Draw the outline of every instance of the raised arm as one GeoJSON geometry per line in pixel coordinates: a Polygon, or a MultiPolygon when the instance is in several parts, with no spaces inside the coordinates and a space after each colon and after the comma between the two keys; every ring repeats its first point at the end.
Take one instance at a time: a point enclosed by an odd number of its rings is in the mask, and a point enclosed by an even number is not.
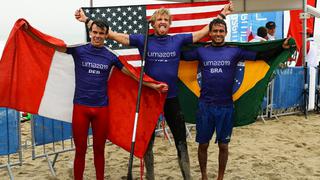
{"type": "MultiPolygon", "coordinates": [[[[197,42],[201,39],[207,35],[208,35],[209,31],[209,25],[206,25],[205,27],[198,31],[196,31],[192,33],[193,39],[193,43],[197,42]]],[[[225,5],[223,9],[219,15],[218,14],[217,18],[223,19],[227,18],[225,17],[230,14],[234,9],[232,1],[230,1],[230,3],[225,5]]]]}
{"type": "Polygon", "coordinates": [[[68,48],[64,47],[57,46],[46,41],[45,41],[37,36],[31,31],[30,30],[28,25],[26,24],[25,24],[23,29],[24,29],[26,33],[32,37],[34,39],[40,43],[48,47],[54,48],[56,50],[60,52],[66,53],[65,52],[68,50],[66,49],[68,48]]]}
{"type": "MultiPolygon", "coordinates": [[[[116,41],[124,45],[129,45],[129,36],[128,34],[115,32],[110,29],[109,28],[108,37],[108,38],[116,41]]],[[[75,13],[75,18],[79,21],[85,23],[88,29],[90,29],[91,25],[93,21],[91,19],[87,17],[82,9],[77,9],[75,13]]]]}
{"type": "MultiPolygon", "coordinates": [[[[162,83],[158,84],[147,82],[143,81],[143,85],[149,87],[158,91],[159,92],[166,92],[168,91],[168,87],[167,84],[162,83]]],[[[135,76],[125,67],[124,66],[121,70],[123,73],[131,77],[137,81],[139,81],[139,79],[135,76]]]]}

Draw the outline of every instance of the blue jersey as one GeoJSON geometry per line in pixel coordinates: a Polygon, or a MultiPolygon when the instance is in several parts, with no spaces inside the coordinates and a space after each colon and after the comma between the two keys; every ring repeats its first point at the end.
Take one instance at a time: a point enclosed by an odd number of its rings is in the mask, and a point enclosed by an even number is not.
{"type": "Polygon", "coordinates": [[[108,50],[104,47],[95,47],[91,44],[87,44],[81,46],[68,48],[67,53],[72,55],[74,60],[75,66],[75,88],[74,103],[88,106],[99,107],[108,105],[107,88],[107,82],[111,68],[114,65],[121,70],[123,66],[122,63],[118,60],[117,56],[108,50]]]}
{"type": "Polygon", "coordinates": [[[228,105],[233,103],[232,98],[233,81],[234,81],[237,63],[240,61],[249,60],[255,60],[256,56],[256,52],[248,51],[242,49],[237,47],[224,46],[218,47],[210,46],[205,47],[201,47],[191,51],[184,52],[183,55],[186,60],[199,60],[199,65],[201,72],[201,83],[200,100],[203,100],[205,102],[214,104],[219,105],[228,105]]]}
{"type": "MultiPolygon", "coordinates": [[[[178,77],[178,70],[180,58],[180,50],[183,45],[187,44],[192,43],[192,34],[180,34],[172,36],[168,35],[164,36],[149,36],[148,48],[148,52],[146,57],[145,68],[145,73],[156,80],[167,83],[169,87],[167,98],[176,97],[178,89],[177,85],[178,77]]],[[[143,56],[144,40],[145,39],[144,35],[137,34],[135,35],[130,35],[130,45],[138,48],[141,56],[143,56]]]]}

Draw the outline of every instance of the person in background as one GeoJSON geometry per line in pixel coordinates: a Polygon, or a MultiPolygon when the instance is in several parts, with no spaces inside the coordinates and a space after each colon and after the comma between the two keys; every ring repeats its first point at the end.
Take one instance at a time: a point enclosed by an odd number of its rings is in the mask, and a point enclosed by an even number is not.
{"type": "Polygon", "coordinates": [[[262,26],[258,28],[257,31],[257,35],[253,38],[255,39],[250,40],[250,42],[263,42],[268,40],[268,31],[266,27],[262,26]]]}
{"type": "Polygon", "coordinates": [[[319,48],[315,41],[314,40],[313,33],[311,29],[309,28],[307,28],[307,49],[306,62],[307,62],[309,67],[314,67],[314,68],[318,66],[319,64],[320,58],[317,57],[318,52],[319,48]]]}
{"type": "Polygon", "coordinates": [[[275,22],[271,21],[270,21],[266,23],[266,27],[268,31],[268,40],[275,40],[276,25],[275,22]]]}

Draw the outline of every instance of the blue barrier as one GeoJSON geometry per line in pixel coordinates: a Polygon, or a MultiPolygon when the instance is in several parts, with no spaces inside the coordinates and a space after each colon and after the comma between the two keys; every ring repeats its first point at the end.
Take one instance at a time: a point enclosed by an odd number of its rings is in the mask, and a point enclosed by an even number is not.
{"type": "Polygon", "coordinates": [[[72,130],[71,123],[69,123],[52,119],[36,115],[33,115],[34,131],[34,135],[35,145],[42,145],[73,138],[72,137],[72,130]]]}
{"type": "MultiPolygon", "coordinates": [[[[59,154],[69,151],[73,151],[74,147],[72,139],[72,124],[65,122],[36,115],[33,115],[32,120],[32,147],[33,145],[32,154],[32,159],[40,158],[45,157],[48,163],[49,168],[51,172],[52,176],[56,176],[54,168],[57,159],[59,154]],[[48,157],[54,154],[54,159],[51,161],[48,157]],[[70,140],[68,142],[65,140],[70,140]]],[[[88,135],[92,135],[92,131],[90,127],[88,135]]],[[[91,147],[90,138],[88,138],[88,143],[91,147]]]]}
{"type": "MultiPolygon", "coordinates": [[[[33,115],[33,119],[34,129],[33,134],[34,132],[34,138],[35,144],[36,146],[65,140],[73,138],[72,133],[72,124],[70,123],[65,122],[37,115],[33,115]]],[[[91,135],[92,133],[91,127],[88,134],[91,135]]]]}
{"type": "Polygon", "coordinates": [[[17,111],[9,109],[4,108],[0,108],[0,155],[8,155],[10,154],[17,153],[19,149],[20,142],[19,131],[19,114],[17,111]]]}
{"type": "Polygon", "coordinates": [[[276,76],[274,82],[273,102],[272,106],[274,110],[278,109],[282,109],[298,107],[302,105],[303,103],[303,98],[304,76],[304,71],[303,67],[290,67],[292,68],[280,69],[276,70],[276,76]]]}

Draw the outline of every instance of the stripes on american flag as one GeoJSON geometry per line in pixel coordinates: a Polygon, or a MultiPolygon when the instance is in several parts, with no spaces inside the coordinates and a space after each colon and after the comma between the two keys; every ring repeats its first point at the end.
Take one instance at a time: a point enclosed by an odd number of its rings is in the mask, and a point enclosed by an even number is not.
{"type": "MultiPolygon", "coordinates": [[[[93,19],[100,19],[107,23],[113,31],[130,34],[137,33],[145,34],[146,22],[156,10],[162,7],[169,9],[172,16],[172,22],[169,33],[171,35],[179,33],[190,33],[201,29],[205,26],[215,17],[219,14],[221,10],[228,1],[217,1],[213,2],[206,2],[184,3],[167,4],[149,5],[120,6],[118,7],[105,7],[83,8],[87,16],[93,19]]],[[[107,40],[105,45],[113,49],[120,55],[124,56],[135,66],[139,66],[141,58],[138,49],[130,47],[123,46],[114,41],[107,40]]],[[[150,25],[150,33],[154,33],[154,31],[150,25]]],[[[205,38],[201,41],[205,41],[209,38],[205,38]]]]}

